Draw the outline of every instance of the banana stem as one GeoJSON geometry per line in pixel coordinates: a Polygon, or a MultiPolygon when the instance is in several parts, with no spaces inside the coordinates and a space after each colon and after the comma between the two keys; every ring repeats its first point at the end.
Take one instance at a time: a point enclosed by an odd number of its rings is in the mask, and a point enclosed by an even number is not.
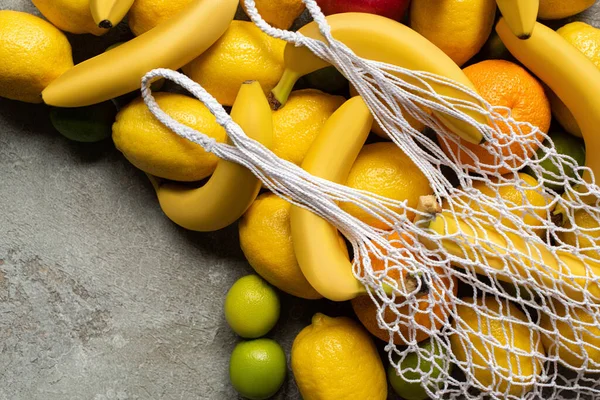
{"type": "Polygon", "coordinates": [[[284,72],[282,77],[276,87],[274,88],[269,96],[269,102],[273,110],[277,110],[283,106],[287,101],[291,92],[292,92],[294,86],[300,77],[301,76],[297,73],[288,69],[287,68],[284,72]]]}
{"type": "Polygon", "coordinates": [[[427,222],[434,218],[436,214],[443,212],[441,207],[436,200],[435,196],[431,195],[427,196],[421,196],[418,203],[417,210],[418,212],[414,220],[414,224],[418,226],[424,222],[427,222]]]}

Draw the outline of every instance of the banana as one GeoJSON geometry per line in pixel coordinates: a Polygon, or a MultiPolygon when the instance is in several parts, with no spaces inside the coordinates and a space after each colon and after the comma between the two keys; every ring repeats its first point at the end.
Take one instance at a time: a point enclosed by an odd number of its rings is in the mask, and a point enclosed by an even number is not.
{"type": "MultiPolygon", "coordinates": [[[[299,207],[291,207],[291,231],[296,256],[303,274],[314,288],[324,297],[334,301],[346,301],[366,293],[365,287],[353,276],[351,263],[347,255],[339,245],[337,230],[325,220],[309,211],[299,207]]],[[[373,120],[369,109],[360,97],[354,97],[341,106],[329,119],[311,146],[301,166],[311,174],[338,183],[344,183],[351,168],[370,132],[373,120]]]]}
{"type": "MultiPolygon", "coordinates": [[[[230,161],[220,160],[215,171],[207,183],[198,189],[175,183],[162,183],[155,177],[149,176],[156,191],[161,208],[167,217],[180,226],[190,230],[207,232],[221,229],[233,223],[245,212],[255,199],[261,189],[261,182],[246,168],[230,161]]],[[[271,147],[273,138],[272,111],[259,82],[247,82],[242,85],[231,112],[232,119],[240,126],[249,137],[258,141],[267,147],[271,147]]]]}
{"type": "Polygon", "coordinates": [[[140,88],[141,80],[146,73],[157,68],[178,69],[203,53],[226,31],[235,14],[239,0],[194,0],[179,14],[149,31],[111,50],[75,66],[50,84],[42,93],[43,101],[49,105],[61,107],[79,107],[95,104],[111,99],[140,88]]]}
{"type": "Polygon", "coordinates": [[[520,39],[528,39],[531,35],[536,22],[539,8],[539,0],[496,0],[498,6],[511,32],[520,39]]]}
{"type": "MultiPolygon", "coordinates": [[[[344,13],[328,16],[326,19],[331,28],[332,36],[346,45],[362,58],[386,63],[413,70],[430,72],[453,80],[473,90],[474,86],[457,65],[442,51],[418,33],[400,23],[377,15],[362,13],[344,13]]],[[[273,89],[270,100],[274,108],[278,108],[285,103],[297,80],[307,74],[328,66],[328,64],[313,54],[305,47],[297,47],[293,44],[288,44],[285,50],[285,71],[277,86],[273,89]]],[[[481,133],[470,124],[444,114],[434,112],[437,117],[452,131],[470,143],[481,143],[483,139],[481,133]]],[[[447,96],[469,102],[476,102],[475,99],[461,91],[430,81],[430,86],[440,95],[447,96]]],[[[324,40],[315,22],[312,22],[300,29],[299,33],[314,39],[324,40]]],[[[470,110],[465,107],[459,107],[468,115],[480,123],[487,124],[487,118],[478,112],[470,110]]],[[[411,79],[405,79],[411,83],[423,88],[421,83],[411,79]]]]}
{"type": "MultiPolygon", "coordinates": [[[[462,221],[457,221],[450,211],[442,211],[424,225],[431,232],[442,236],[457,235],[452,239],[441,239],[441,245],[445,251],[457,258],[472,261],[475,272],[487,276],[489,268],[493,269],[498,280],[514,284],[512,276],[518,275],[524,283],[533,281],[538,285],[553,290],[557,289],[574,301],[581,302],[585,300],[584,294],[588,292],[593,301],[600,304],[600,263],[588,260],[584,261],[576,256],[564,250],[556,250],[554,255],[549,249],[547,245],[513,233],[505,233],[507,239],[492,226],[483,223],[479,226],[462,221]],[[515,251],[521,254],[517,258],[514,254],[515,251]],[[487,268],[482,268],[483,262],[487,268]]],[[[423,236],[420,241],[432,250],[438,249],[438,242],[428,240],[423,236]]],[[[455,261],[456,267],[461,267],[460,261],[455,261]]]]}
{"type": "Polygon", "coordinates": [[[90,8],[92,16],[96,24],[101,28],[106,29],[110,29],[118,24],[126,15],[133,4],[135,0],[90,0],[90,8]]]}

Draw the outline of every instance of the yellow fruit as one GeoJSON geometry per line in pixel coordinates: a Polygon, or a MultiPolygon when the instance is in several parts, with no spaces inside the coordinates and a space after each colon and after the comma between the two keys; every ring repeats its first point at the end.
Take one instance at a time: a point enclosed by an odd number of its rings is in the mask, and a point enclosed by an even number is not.
{"type": "Polygon", "coordinates": [[[539,333],[531,330],[526,325],[507,320],[514,319],[528,323],[527,316],[518,308],[510,302],[502,301],[502,308],[494,297],[486,297],[485,300],[479,299],[463,299],[467,304],[457,305],[458,318],[454,321],[454,328],[462,335],[456,334],[451,335],[452,351],[462,367],[487,390],[504,393],[508,388],[508,393],[513,396],[522,396],[531,390],[538,376],[542,372],[544,351],[539,333]],[[502,346],[509,346],[518,349],[528,354],[516,354],[514,350],[506,350],[502,346]],[[482,310],[478,315],[476,309],[482,310]],[[487,336],[494,339],[483,338],[487,336]]]}
{"type": "Polygon", "coordinates": [[[223,105],[231,107],[242,83],[248,80],[259,81],[266,93],[270,92],[275,86],[283,73],[284,67],[283,58],[286,41],[272,38],[264,33],[251,22],[243,21],[232,21],[230,27],[220,39],[207,51],[183,68],[184,73],[201,85],[223,105]]]}
{"type": "MultiPolygon", "coordinates": [[[[594,217],[597,217],[597,213],[594,215],[583,209],[575,211],[574,216],[574,221],[579,229],[580,233],[559,231],[557,233],[558,238],[564,243],[579,248],[587,248],[589,249],[581,252],[590,257],[600,260],[600,225],[594,217]],[[591,238],[586,237],[582,235],[589,235],[591,238]]],[[[565,229],[572,229],[573,225],[568,218],[564,226],[565,229]]]]}
{"type": "Polygon", "coordinates": [[[482,49],[492,30],[496,9],[496,2],[492,0],[419,0],[411,2],[410,17],[411,27],[441,49],[460,66],[466,62],[482,49]]]}
{"type": "MultiPolygon", "coordinates": [[[[120,111],[113,127],[113,139],[116,146],[133,165],[147,173],[159,177],[179,181],[199,181],[211,175],[216,167],[218,159],[215,155],[206,152],[201,146],[179,136],[160,123],[150,112],[141,98],[138,98],[120,111]]],[[[215,118],[205,106],[199,100],[182,95],[171,93],[156,93],[154,95],[160,108],[174,119],[211,137],[222,143],[226,141],[226,131],[217,123],[215,118]]]]}
{"type": "MultiPolygon", "coordinates": [[[[556,31],[566,40],[578,49],[600,69],[600,29],[594,27],[582,22],[571,22],[556,31]]],[[[582,137],[581,130],[572,114],[565,105],[553,92],[549,90],[549,98],[551,103],[552,111],[554,116],[565,130],[571,134],[578,137],[582,137]]]]}
{"type": "MultiPolygon", "coordinates": [[[[290,28],[296,19],[301,15],[305,8],[305,5],[302,0],[280,0],[276,1],[270,0],[256,0],[255,3],[258,11],[266,22],[277,28],[286,30],[290,28]]],[[[242,5],[246,12],[245,2],[241,1],[242,5]]]]}
{"type": "Polygon", "coordinates": [[[312,317],[312,324],[303,329],[294,340],[291,355],[291,367],[303,400],[383,400],[387,398],[387,388],[386,373],[373,341],[366,331],[354,321],[346,317],[334,318],[318,313],[312,317]]]}
{"type": "Polygon", "coordinates": [[[592,6],[595,2],[595,0],[540,0],[538,16],[539,19],[560,19],[572,16],[581,12],[592,6]]]}
{"type": "MultiPolygon", "coordinates": [[[[366,191],[398,201],[407,201],[407,207],[417,208],[419,197],[432,194],[433,192],[426,177],[412,161],[392,142],[370,144],[363,147],[349,173],[346,185],[352,188],[366,191]]],[[[342,203],[341,208],[362,221],[378,228],[389,229],[387,225],[373,217],[356,205],[342,203]]],[[[407,218],[412,219],[414,215],[410,212],[407,218]]],[[[396,211],[402,213],[401,208],[396,211]]]]}
{"type": "Polygon", "coordinates": [[[108,31],[98,27],[92,17],[89,0],[32,0],[33,3],[46,18],[59,29],[76,34],[83,34],[90,33],[100,37],[108,31]]]}
{"type": "Polygon", "coordinates": [[[271,193],[259,196],[241,219],[239,225],[239,234],[241,248],[250,264],[260,276],[281,290],[298,297],[309,299],[318,299],[322,296],[313,289],[302,273],[295,256],[290,229],[290,216],[291,204],[271,193]]]}
{"type": "Polygon", "coordinates": [[[131,30],[136,36],[138,36],[150,30],[161,23],[169,19],[177,14],[194,0],[135,0],[128,14],[128,23],[131,30]]]}
{"type": "Polygon", "coordinates": [[[327,120],[345,101],[344,97],[331,95],[312,89],[293,91],[286,105],[273,113],[274,139],[273,152],[280,157],[296,164],[300,165],[314,140],[327,120]]]}
{"type": "Polygon", "coordinates": [[[71,47],[65,35],[49,23],[40,18],[26,13],[6,10],[0,12],[0,97],[32,103],[42,103],[41,93],[45,87],[62,74],[73,66],[71,47]]]}

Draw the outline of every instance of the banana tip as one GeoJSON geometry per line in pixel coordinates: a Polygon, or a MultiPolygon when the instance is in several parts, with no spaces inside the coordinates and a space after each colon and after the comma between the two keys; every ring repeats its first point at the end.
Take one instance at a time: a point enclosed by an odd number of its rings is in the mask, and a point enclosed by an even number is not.
{"type": "Polygon", "coordinates": [[[272,110],[275,111],[281,108],[282,106],[281,102],[276,98],[275,94],[271,92],[268,96],[268,101],[270,105],[272,110]]]}
{"type": "Polygon", "coordinates": [[[531,37],[531,33],[525,33],[518,35],[518,38],[521,40],[526,40],[530,38],[531,37]]]}
{"type": "Polygon", "coordinates": [[[109,29],[113,28],[113,23],[108,20],[102,20],[98,25],[100,28],[105,29],[109,29]]]}

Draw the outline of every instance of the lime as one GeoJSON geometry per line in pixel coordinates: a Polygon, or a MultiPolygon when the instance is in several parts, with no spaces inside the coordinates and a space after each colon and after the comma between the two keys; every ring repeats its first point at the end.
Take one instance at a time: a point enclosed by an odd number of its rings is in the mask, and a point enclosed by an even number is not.
{"type": "Polygon", "coordinates": [[[270,339],[256,339],[258,340],[247,341],[239,343],[232,352],[229,369],[230,375],[230,380],[233,386],[242,396],[252,400],[258,400],[267,399],[275,394],[283,384],[286,374],[286,357],[282,348],[274,341],[270,339]]]}
{"type": "Polygon", "coordinates": [[[397,394],[404,399],[409,400],[424,400],[429,398],[424,388],[422,387],[420,382],[423,376],[428,375],[432,379],[439,378],[444,367],[443,360],[448,358],[446,352],[442,346],[433,342],[432,339],[419,343],[421,358],[419,362],[419,352],[412,353],[406,356],[402,361],[399,368],[404,371],[401,375],[397,375],[395,368],[391,365],[388,366],[388,378],[392,387],[397,394]],[[416,382],[408,382],[413,379],[416,382]],[[431,359],[436,363],[432,364],[431,359]]]}
{"type": "Polygon", "coordinates": [[[278,296],[274,288],[257,275],[248,275],[240,279],[232,286],[227,295],[225,301],[225,318],[232,329],[240,336],[246,338],[257,338],[262,336],[269,332],[277,322],[280,312],[280,304],[278,296]]]}
{"type": "Polygon", "coordinates": [[[115,104],[111,101],[101,103],[90,106],[75,108],[52,108],[50,112],[50,118],[52,123],[56,130],[69,139],[75,141],[89,143],[101,141],[111,136],[112,132],[112,126],[115,121],[117,112],[115,104]]]}
{"type": "Polygon", "coordinates": [[[498,59],[503,60],[514,61],[514,57],[512,55],[508,50],[496,32],[493,30],[488,39],[478,54],[477,59],[485,60],[492,59],[498,59]]]}
{"type": "Polygon", "coordinates": [[[317,89],[330,94],[339,94],[347,91],[349,87],[348,81],[335,67],[332,66],[320,69],[303,77],[303,82],[309,88],[317,89]]]}

